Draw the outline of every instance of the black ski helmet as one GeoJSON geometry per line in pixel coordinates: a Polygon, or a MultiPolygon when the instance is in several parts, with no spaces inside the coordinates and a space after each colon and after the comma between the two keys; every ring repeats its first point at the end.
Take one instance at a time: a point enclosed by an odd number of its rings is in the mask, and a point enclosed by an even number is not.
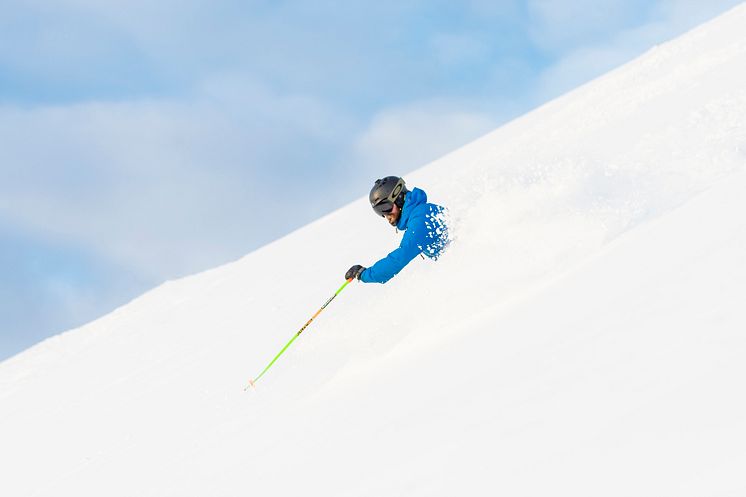
{"type": "Polygon", "coordinates": [[[369,199],[372,207],[376,214],[384,216],[389,213],[395,204],[401,209],[404,203],[405,195],[408,191],[402,178],[394,176],[388,176],[384,178],[376,180],[374,185],[369,194],[369,199]]]}

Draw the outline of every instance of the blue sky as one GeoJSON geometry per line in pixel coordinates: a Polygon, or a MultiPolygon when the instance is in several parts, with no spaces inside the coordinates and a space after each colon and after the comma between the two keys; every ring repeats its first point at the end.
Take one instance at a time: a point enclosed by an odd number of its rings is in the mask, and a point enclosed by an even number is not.
{"type": "Polygon", "coordinates": [[[367,193],[374,178],[390,174],[404,174],[493,129],[505,122],[739,3],[732,0],[593,0],[399,1],[394,2],[137,0],[101,2],[90,0],[4,0],[0,28],[0,361],[44,338],[95,319],[162,282],[228,262],[367,193]]]}

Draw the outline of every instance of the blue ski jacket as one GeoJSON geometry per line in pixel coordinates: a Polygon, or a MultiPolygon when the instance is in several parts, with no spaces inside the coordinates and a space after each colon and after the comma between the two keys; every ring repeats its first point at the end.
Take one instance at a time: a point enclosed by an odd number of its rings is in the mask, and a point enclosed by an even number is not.
{"type": "Polygon", "coordinates": [[[405,232],[398,248],[362,272],[359,280],[366,283],[384,283],[400,272],[403,268],[419,254],[423,254],[434,260],[438,258],[448,243],[448,232],[442,215],[444,211],[443,207],[427,202],[427,196],[425,192],[417,187],[406,194],[401,215],[396,228],[405,232]]]}

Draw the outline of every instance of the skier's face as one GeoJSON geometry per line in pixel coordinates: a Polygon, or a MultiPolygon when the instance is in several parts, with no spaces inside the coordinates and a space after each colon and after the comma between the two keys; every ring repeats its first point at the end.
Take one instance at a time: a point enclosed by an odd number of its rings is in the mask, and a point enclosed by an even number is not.
{"type": "Polygon", "coordinates": [[[386,220],[393,226],[396,226],[399,220],[401,214],[401,210],[395,203],[392,208],[391,212],[385,215],[386,220]]]}

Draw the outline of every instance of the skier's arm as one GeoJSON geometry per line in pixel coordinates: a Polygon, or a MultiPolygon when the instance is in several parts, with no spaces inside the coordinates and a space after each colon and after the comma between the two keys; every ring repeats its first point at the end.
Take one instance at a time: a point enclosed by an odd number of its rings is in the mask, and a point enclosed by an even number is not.
{"type": "Polygon", "coordinates": [[[360,275],[360,281],[368,283],[372,282],[381,283],[385,283],[390,279],[397,274],[413,259],[422,251],[410,236],[405,236],[399,248],[393,251],[369,268],[365,269],[360,275]]]}

